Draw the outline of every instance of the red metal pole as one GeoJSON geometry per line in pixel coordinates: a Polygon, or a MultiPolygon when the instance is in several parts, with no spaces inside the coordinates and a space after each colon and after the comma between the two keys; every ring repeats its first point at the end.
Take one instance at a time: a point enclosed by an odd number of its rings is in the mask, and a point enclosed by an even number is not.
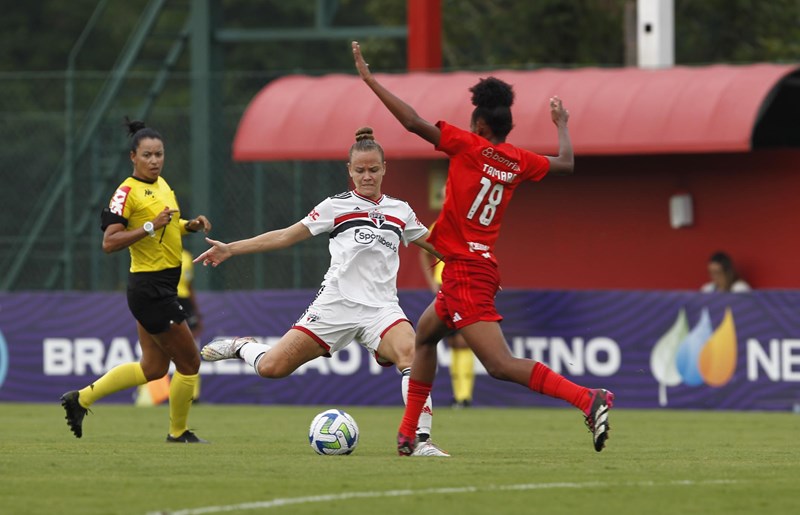
{"type": "Polygon", "coordinates": [[[441,0],[407,0],[407,14],[408,36],[407,52],[408,56],[408,71],[417,71],[440,70],[442,65],[441,30],[441,0]]]}

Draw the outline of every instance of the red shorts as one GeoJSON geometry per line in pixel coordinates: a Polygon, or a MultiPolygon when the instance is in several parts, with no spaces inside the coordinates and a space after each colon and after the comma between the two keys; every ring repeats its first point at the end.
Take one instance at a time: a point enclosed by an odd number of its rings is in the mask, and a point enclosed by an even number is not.
{"type": "Polygon", "coordinates": [[[497,266],[487,261],[467,260],[448,260],[443,270],[441,288],[437,295],[435,306],[437,315],[449,328],[458,329],[479,321],[499,322],[503,317],[497,313],[494,301],[496,293],[500,290],[500,276],[497,266]]]}

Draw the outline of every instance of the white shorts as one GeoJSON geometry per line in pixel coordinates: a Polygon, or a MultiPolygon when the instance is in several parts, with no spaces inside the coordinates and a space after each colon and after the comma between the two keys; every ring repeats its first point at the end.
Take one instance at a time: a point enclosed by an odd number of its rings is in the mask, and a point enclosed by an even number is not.
{"type": "Polygon", "coordinates": [[[390,366],[393,364],[377,356],[381,339],[387,331],[397,324],[409,320],[398,304],[382,307],[368,306],[350,301],[342,297],[335,287],[323,286],[313,301],[292,328],[306,333],[331,354],[346,347],[350,342],[355,341],[371,352],[381,366],[390,366]]]}

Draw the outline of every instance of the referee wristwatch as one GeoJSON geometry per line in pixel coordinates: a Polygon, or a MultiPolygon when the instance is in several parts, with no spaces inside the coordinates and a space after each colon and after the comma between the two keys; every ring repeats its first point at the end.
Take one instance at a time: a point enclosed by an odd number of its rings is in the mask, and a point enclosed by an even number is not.
{"type": "Polygon", "coordinates": [[[151,221],[147,221],[142,226],[144,230],[148,233],[150,237],[155,237],[155,234],[154,225],[151,221]]]}

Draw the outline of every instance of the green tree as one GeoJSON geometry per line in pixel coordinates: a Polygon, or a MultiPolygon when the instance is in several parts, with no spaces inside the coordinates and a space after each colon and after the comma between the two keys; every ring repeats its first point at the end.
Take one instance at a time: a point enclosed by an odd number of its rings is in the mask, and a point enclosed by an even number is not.
{"type": "Polygon", "coordinates": [[[676,61],[681,64],[704,64],[724,62],[734,63],[770,61],[800,61],[800,0],[675,0],[675,15],[676,61]]]}

